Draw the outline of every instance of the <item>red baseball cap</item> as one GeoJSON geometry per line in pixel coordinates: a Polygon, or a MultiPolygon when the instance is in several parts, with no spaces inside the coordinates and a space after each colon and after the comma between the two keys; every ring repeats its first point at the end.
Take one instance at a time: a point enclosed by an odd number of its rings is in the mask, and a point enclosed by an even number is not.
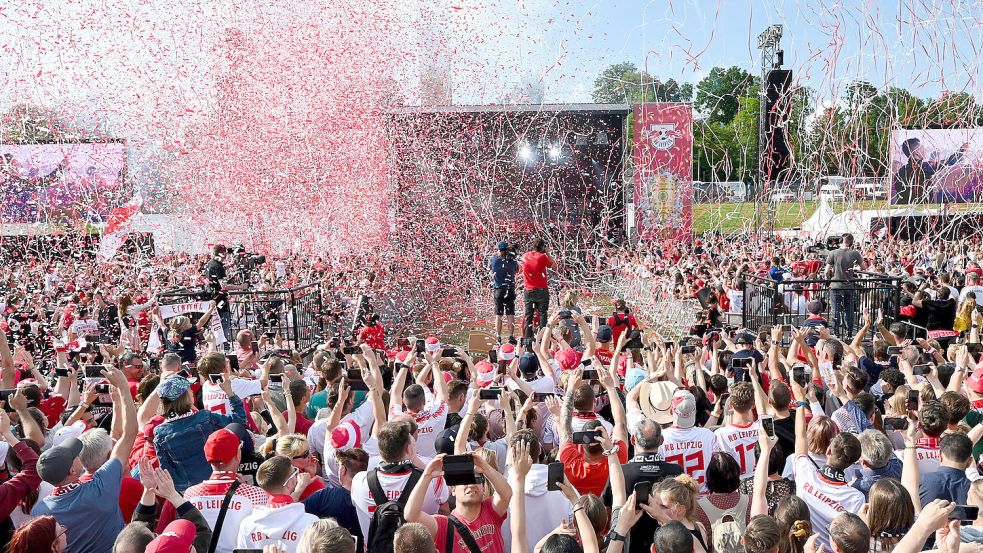
{"type": "Polygon", "coordinates": [[[983,394],[983,366],[982,366],[975,369],[970,377],[966,379],[967,386],[977,393],[983,394]]]}
{"type": "Polygon", "coordinates": [[[573,349],[564,349],[559,351],[554,355],[554,359],[558,362],[562,370],[574,370],[581,361],[581,354],[573,349]]]}
{"type": "Polygon", "coordinates": [[[223,464],[230,462],[240,450],[241,442],[238,436],[233,432],[227,429],[223,428],[212,433],[207,440],[204,449],[205,457],[208,462],[223,464]]]}
{"type": "Polygon", "coordinates": [[[188,553],[192,547],[196,534],[196,529],[194,524],[187,520],[179,519],[171,522],[158,537],[149,543],[146,549],[146,553],[188,553]]]}

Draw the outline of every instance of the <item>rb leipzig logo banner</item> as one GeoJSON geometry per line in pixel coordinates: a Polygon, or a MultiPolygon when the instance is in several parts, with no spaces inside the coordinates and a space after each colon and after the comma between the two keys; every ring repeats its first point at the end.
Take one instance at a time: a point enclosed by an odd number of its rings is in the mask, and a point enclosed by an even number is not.
{"type": "Polygon", "coordinates": [[[634,192],[636,215],[635,219],[638,235],[641,239],[666,238],[688,241],[691,237],[693,192],[692,181],[693,138],[692,127],[693,118],[691,104],[678,103],[647,103],[634,106],[634,143],[633,152],[635,169],[634,192]]]}

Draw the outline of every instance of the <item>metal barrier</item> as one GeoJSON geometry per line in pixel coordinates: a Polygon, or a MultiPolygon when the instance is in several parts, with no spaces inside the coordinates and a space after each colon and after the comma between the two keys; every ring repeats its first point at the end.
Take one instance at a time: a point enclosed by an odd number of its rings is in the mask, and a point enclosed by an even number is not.
{"type": "MultiPolygon", "coordinates": [[[[325,341],[325,329],[329,322],[323,308],[322,290],[320,282],[283,290],[235,291],[228,292],[229,297],[227,338],[231,343],[239,331],[248,329],[260,334],[277,335],[283,337],[287,346],[306,354],[325,341]]],[[[159,299],[166,304],[170,304],[210,299],[208,293],[200,290],[181,289],[160,294],[159,299]]]]}
{"type": "MultiPolygon", "coordinates": [[[[828,321],[831,333],[844,340],[851,339],[862,326],[864,318],[873,321],[880,310],[887,325],[897,320],[900,304],[901,278],[872,273],[858,272],[859,279],[851,280],[786,280],[779,282],[755,275],[744,274],[745,294],[742,313],[742,326],[755,331],[763,325],[787,324],[798,327],[806,321],[807,314],[792,311],[789,306],[796,302],[795,290],[801,287],[803,296],[809,301],[820,300],[823,304],[822,316],[828,321]]],[[[870,329],[871,335],[876,329],[870,329]]]]}

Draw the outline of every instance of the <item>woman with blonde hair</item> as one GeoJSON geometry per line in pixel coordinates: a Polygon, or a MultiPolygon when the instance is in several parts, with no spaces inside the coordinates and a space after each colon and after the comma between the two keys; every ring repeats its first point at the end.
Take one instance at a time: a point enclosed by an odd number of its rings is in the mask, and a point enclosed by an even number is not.
{"type": "Polygon", "coordinates": [[[307,475],[311,482],[305,487],[297,500],[305,499],[314,493],[326,487],[325,482],[318,476],[319,470],[319,462],[316,456],[312,454],[306,436],[299,434],[289,434],[276,440],[274,454],[291,458],[291,464],[297,469],[301,471],[301,475],[307,475]]]}
{"type": "Polygon", "coordinates": [[[661,481],[654,487],[647,503],[641,507],[662,525],[674,520],[681,523],[693,534],[695,542],[699,544],[699,548],[693,547],[696,553],[710,553],[708,545],[710,536],[705,526],[695,518],[697,500],[699,493],[699,485],[690,475],[683,474],[672,478],[667,478],[661,481]]]}
{"type": "Polygon", "coordinates": [[[207,311],[193,325],[190,318],[184,315],[173,317],[166,324],[160,314],[159,308],[154,308],[153,317],[161,329],[170,328],[170,336],[177,334],[178,340],[169,339],[167,343],[168,350],[179,355],[183,363],[195,364],[197,357],[196,349],[198,342],[197,333],[204,329],[216,309],[215,302],[211,301],[207,311]]]}
{"type": "Polygon", "coordinates": [[[782,537],[778,549],[778,553],[803,553],[806,541],[814,534],[809,508],[803,500],[797,496],[793,495],[781,500],[775,510],[774,516],[779,526],[779,530],[782,537]]]}
{"type": "Polygon", "coordinates": [[[870,546],[870,553],[890,553],[905,534],[909,531],[915,520],[915,512],[911,497],[907,489],[902,485],[901,481],[893,478],[885,478],[874,483],[870,490],[868,503],[864,505],[860,513],[870,530],[871,537],[870,546]]]}

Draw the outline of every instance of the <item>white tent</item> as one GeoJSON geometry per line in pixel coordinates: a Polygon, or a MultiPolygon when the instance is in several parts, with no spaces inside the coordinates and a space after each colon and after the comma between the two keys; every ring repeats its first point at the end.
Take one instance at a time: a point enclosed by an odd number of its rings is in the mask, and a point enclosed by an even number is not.
{"type": "Polygon", "coordinates": [[[810,236],[816,236],[828,234],[827,228],[836,215],[825,196],[823,197],[815,212],[802,224],[801,233],[810,236]]]}
{"type": "Polygon", "coordinates": [[[835,215],[829,222],[826,228],[826,235],[849,233],[853,234],[857,241],[863,242],[868,238],[876,220],[903,217],[920,217],[937,215],[939,210],[935,209],[918,209],[911,207],[902,208],[875,210],[866,210],[848,211],[835,215]]]}

